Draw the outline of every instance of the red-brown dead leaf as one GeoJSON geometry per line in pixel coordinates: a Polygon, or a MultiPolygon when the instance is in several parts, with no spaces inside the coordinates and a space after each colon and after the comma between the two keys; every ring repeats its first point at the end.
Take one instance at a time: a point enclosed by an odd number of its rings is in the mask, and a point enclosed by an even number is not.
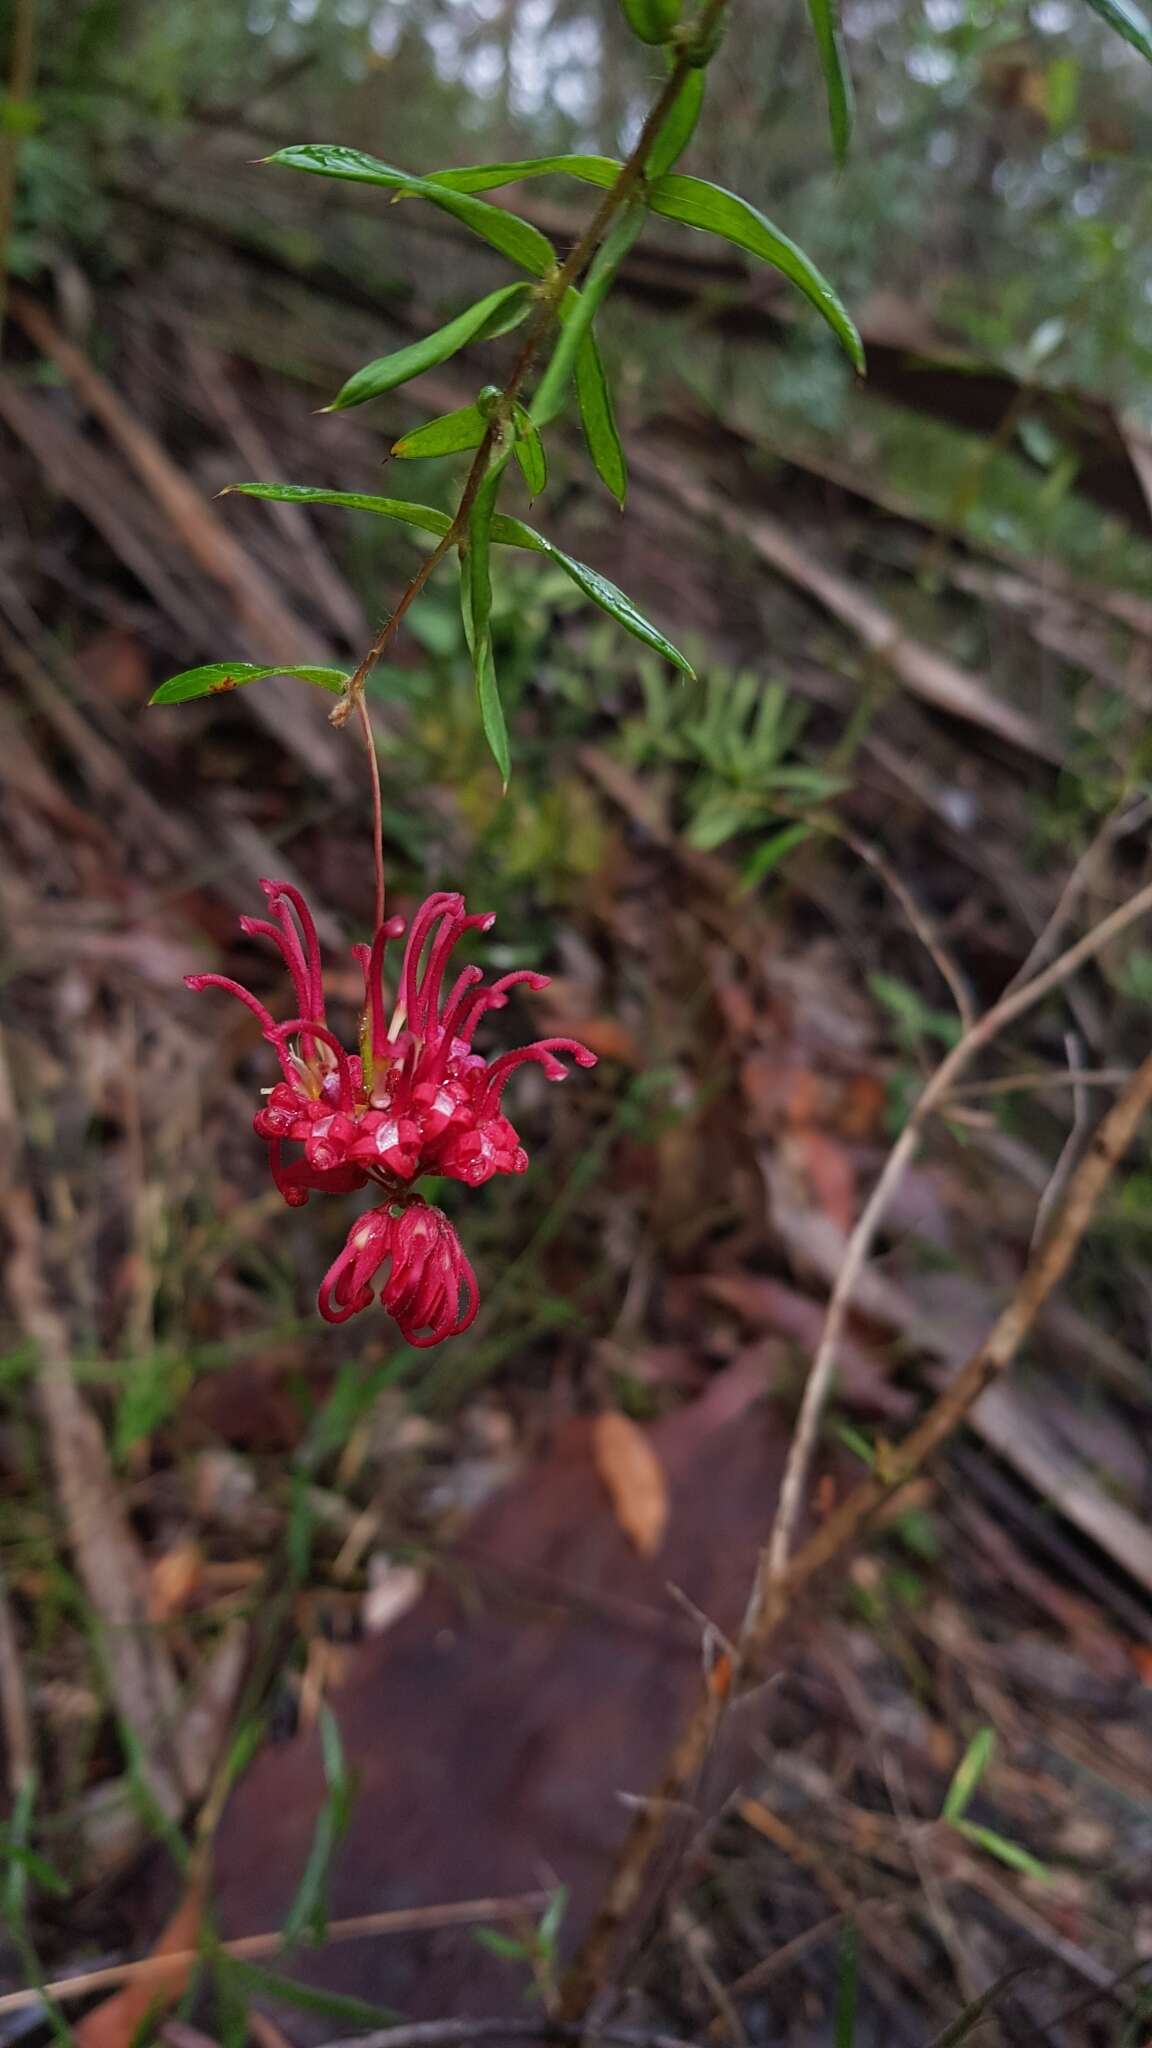
{"type": "Polygon", "coordinates": [[[852,1229],[857,1209],[855,1170],[852,1161],[841,1145],[824,1131],[809,1127],[793,1131],[788,1146],[814,1197],[814,1206],[847,1234],[852,1229]]]}
{"type": "Polygon", "coordinates": [[[660,1548],[666,1529],[668,1513],[668,1490],[663,1468],[645,1431],[620,1411],[608,1410],[596,1417],[593,1434],[593,1450],[597,1471],[609,1495],[620,1526],[641,1555],[651,1556],[660,1548]]]}
{"type": "Polygon", "coordinates": [[[1134,1643],[1129,1646],[1129,1652],[1134,1666],[1142,1682],[1152,1687],[1152,1645],[1139,1643],[1134,1643]]]}
{"type": "Polygon", "coordinates": [[[788,1123],[799,1129],[827,1121],[830,1104],[830,1089],[828,1081],[822,1076],[802,1068],[791,1072],[788,1077],[786,1112],[788,1123]]]}
{"type": "Polygon", "coordinates": [[[156,1966],[125,1985],[80,2020],[72,2029],[78,2048],[130,2048],[146,2021],[157,2018],[182,1996],[192,1978],[203,1911],[203,1880],[191,1883],[183,1898],[149,1953],[156,1966]]]}
{"type": "Polygon", "coordinates": [[[844,1137],[856,1140],[866,1140],[875,1136],[880,1129],[887,1105],[887,1097],[884,1083],[878,1075],[867,1073],[856,1073],[845,1084],[839,1110],[838,1129],[844,1137]]]}

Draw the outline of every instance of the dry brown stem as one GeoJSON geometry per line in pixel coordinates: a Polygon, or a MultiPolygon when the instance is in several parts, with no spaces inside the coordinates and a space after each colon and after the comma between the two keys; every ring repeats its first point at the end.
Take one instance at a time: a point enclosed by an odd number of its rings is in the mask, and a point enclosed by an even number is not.
{"type": "Polygon", "coordinates": [[[823,1333],[807,1380],[776,1514],[753,1599],[753,1609],[769,1600],[772,1585],[784,1571],[803,1501],[822,1416],[832,1382],[840,1343],[855,1292],[896,1187],[916,1155],[927,1119],[939,1108],[973,1059],[1009,1025],[1067,979],[1128,926],[1152,908],[1152,885],[1147,886],[1024,984],[1014,985],[962,1036],[929,1079],[889,1155],[845,1248],[845,1255],[829,1303],[823,1333]]]}
{"type": "MultiPolygon", "coordinates": [[[[550,1898],[546,1891],[508,1897],[485,1898],[373,1913],[329,1922],[324,1936],[327,1943],[499,1921],[520,1921],[543,1910],[550,1898]]],[[[108,1965],[57,1980],[41,1989],[31,1987],[0,1996],[0,2015],[35,2007],[46,1994],[58,2002],[77,1999],[98,1991],[162,1980],[196,1961],[203,1951],[181,1949],[152,1954],[138,1960],[108,1965]]],[[[275,1956],[287,1947],[281,1929],[237,1938],[218,1945],[221,1953],[240,1959],[275,1956]]]]}

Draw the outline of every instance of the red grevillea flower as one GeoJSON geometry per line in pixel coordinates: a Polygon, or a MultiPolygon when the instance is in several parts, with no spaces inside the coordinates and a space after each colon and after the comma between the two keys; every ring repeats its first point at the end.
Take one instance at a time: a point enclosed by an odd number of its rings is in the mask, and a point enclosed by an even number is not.
{"type": "Polygon", "coordinates": [[[365,978],[358,1051],[348,1052],[327,1024],[318,938],[307,903],[291,884],[263,881],[272,919],[241,918],[243,932],[272,940],[292,977],[296,1014],[280,1024],[251,992],[232,979],[212,973],[185,977],[190,988],[220,987],[236,996],[256,1015],[279,1059],[282,1076],[253,1120],[256,1132],[268,1143],[271,1172],[284,1201],[298,1207],[314,1192],[348,1193],[374,1180],[389,1192],[385,1207],[353,1226],[348,1243],[321,1287],[319,1306],[327,1319],[342,1321],[373,1299],[369,1281],[386,1259],[392,1262],[379,1295],[404,1332],[429,1328],[434,1334],[409,1340],[428,1344],[468,1327],[476,1311],[476,1282],[448,1219],[409,1192],[419,1176],[430,1171],[477,1187],[495,1174],[524,1172],[528,1157],[502,1107],[505,1086],[519,1065],[537,1062],[551,1081],[564,1078],[563,1052],[586,1068],[596,1056],[573,1038],[542,1039],[487,1061],[472,1049],[474,1031],[487,1012],[504,1007],[515,985],[541,990],[548,978],[529,970],[513,971],[485,987],[481,969],[466,965],[445,989],[450,957],[466,931],[490,929],[493,917],[468,915],[462,896],[446,891],[429,896],[412,920],[392,998],[385,984],[386,947],[405,934],[405,920],[394,916],[379,925],[372,944],[354,948],[365,978]],[[302,1148],[288,1158],[286,1144],[302,1148]]]}
{"type": "Polygon", "coordinates": [[[341,1323],[367,1306],[373,1298],[373,1281],[386,1263],[390,1268],[378,1288],[380,1300],[410,1344],[428,1347],[448,1336],[462,1334],[473,1322],[479,1305],[476,1278],[453,1226],[442,1211],[413,1196],[404,1207],[381,1206],[354,1224],[344,1249],[331,1266],[321,1286],[318,1306],[328,1322],[341,1323]]]}

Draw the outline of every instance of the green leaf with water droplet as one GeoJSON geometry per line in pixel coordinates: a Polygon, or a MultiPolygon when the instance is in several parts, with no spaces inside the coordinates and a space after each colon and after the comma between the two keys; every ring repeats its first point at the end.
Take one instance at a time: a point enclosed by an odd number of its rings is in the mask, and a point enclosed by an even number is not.
{"type": "Polygon", "coordinates": [[[376,495],[317,487],[255,482],[246,482],[226,487],[226,493],[231,492],[267,501],[330,506],[363,511],[396,520],[440,537],[447,533],[451,524],[450,516],[438,508],[376,495]]]}
{"type": "Polygon", "coordinates": [[[289,146],[264,159],[265,163],[344,180],[377,185],[393,190],[400,197],[424,197],[457,219],[530,274],[540,277],[548,276],[556,264],[556,252],[545,236],[535,227],[502,208],[488,204],[437,180],[410,175],[368,154],[342,145],[313,144],[289,146]]]}

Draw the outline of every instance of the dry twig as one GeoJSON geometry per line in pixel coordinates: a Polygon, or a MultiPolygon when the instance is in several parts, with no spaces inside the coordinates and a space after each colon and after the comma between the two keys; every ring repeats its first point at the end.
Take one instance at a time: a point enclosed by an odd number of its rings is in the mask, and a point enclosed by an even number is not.
{"type": "MultiPolygon", "coordinates": [[[[384,1935],[411,1933],[492,1921],[521,1920],[527,1915],[540,1912],[549,1902],[550,1893],[536,1892],[509,1898],[489,1898],[374,1913],[329,1922],[324,1936],[327,1943],[384,1935]]],[[[97,1991],[140,1984],[170,1976],[198,1960],[200,1951],[186,1950],[153,1954],[137,1960],[102,1967],[63,1978],[41,1989],[29,1988],[0,1996],[0,2015],[29,2009],[40,2003],[45,1993],[57,2001],[75,2000],[97,1991]]],[[[218,1944],[220,1953],[239,1959],[276,1956],[287,1946],[282,1929],[238,1938],[218,1944]]]]}
{"type": "Polygon", "coordinates": [[[1151,883],[1027,982],[1006,992],[951,1049],[924,1087],[883,1168],[847,1244],[842,1266],[829,1303],[823,1334],[807,1380],[775,1518],[753,1602],[765,1603],[786,1565],[802,1503],[841,1340],[854,1295],[896,1187],[915,1157],[927,1119],[944,1103],[953,1086],[980,1051],[1152,907],[1151,883]]]}

